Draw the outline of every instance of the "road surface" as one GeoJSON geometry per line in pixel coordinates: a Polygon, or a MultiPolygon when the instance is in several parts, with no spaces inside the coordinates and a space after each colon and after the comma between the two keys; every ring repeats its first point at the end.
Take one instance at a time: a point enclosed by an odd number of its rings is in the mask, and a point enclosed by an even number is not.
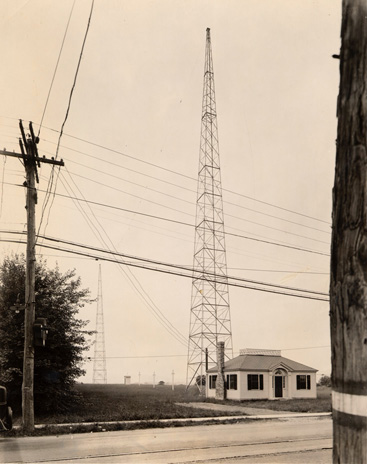
{"type": "Polygon", "coordinates": [[[295,418],[264,420],[241,423],[157,429],[66,435],[44,437],[0,438],[0,463],[92,463],[96,464],[109,463],[205,463],[215,464],[234,463],[331,463],[332,423],[330,417],[295,418]]]}

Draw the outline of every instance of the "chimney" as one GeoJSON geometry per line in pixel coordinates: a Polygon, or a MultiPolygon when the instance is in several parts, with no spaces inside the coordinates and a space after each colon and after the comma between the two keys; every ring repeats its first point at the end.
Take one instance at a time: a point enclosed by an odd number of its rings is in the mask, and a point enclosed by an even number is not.
{"type": "Polygon", "coordinates": [[[217,347],[217,370],[218,370],[216,382],[216,399],[221,400],[225,400],[226,398],[226,389],[224,373],[224,349],[225,343],[223,342],[218,342],[217,347]]]}

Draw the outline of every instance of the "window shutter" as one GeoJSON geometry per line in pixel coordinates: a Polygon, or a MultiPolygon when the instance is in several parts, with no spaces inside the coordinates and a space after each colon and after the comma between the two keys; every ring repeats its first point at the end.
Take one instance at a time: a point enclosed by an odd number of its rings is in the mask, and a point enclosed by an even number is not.
{"type": "Polygon", "coordinates": [[[300,388],[300,377],[301,376],[297,375],[297,390],[301,389],[300,388]]]}
{"type": "Polygon", "coordinates": [[[310,375],[307,375],[307,389],[310,390],[311,388],[311,380],[310,375]]]}
{"type": "Polygon", "coordinates": [[[260,390],[263,390],[263,374],[261,374],[259,375],[260,379],[260,390]]]}
{"type": "Polygon", "coordinates": [[[249,374],[247,375],[248,383],[248,390],[249,390],[253,389],[251,387],[251,374],[249,374]]]}

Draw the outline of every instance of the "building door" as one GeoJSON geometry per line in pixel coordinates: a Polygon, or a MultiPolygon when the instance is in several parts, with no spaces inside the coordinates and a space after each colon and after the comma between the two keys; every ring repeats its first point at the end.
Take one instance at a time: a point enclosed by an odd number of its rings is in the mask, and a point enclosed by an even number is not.
{"type": "Polygon", "coordinates": [[[276,398],[280,398],[283,397],[283,377],[281,376],[275,376],[275,396],[276,398]]]}

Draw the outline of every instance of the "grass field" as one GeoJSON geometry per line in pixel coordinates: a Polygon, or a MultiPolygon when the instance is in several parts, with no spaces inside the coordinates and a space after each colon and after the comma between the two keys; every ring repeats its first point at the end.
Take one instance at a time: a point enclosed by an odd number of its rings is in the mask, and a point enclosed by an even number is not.
{"type": "MultiPolygon", "coordinates": [[[[175,386],[174,392],[170,386],[158,386],[154,388],[150,385],[133,385],[109,384],[105,385],[85,384],[77,384],[76,388],[82,399],[75,410],[67,414],[50,415],[36,418],[37,423],[95,422],[112,421],[147,420],[170,419],[196,417],[206,417],[212,414],[207,411],[196,410],[176,405],[175,402],[185,402],[198,400],[197,388],[192,388],[187,394],[185,386],[181,385],[175,386]]],[[[220,412],[212,415],[220,416],[220,412]]]]}
{"type": "MultiPolygon", "coordinates": [[[[108,385],[79,384],[75,387],[81,396],[81,400],[75,410],[66,414],[51,414],[41,417],[36,417],[36,423],[45,423],[94,422],[115,421],[171,419],[197,417],[220,416],[223,412],[210,411],[183,407],[175,404],[177,402],[210,401],[199,396],[197,389],[193,388],[186,392],[185,386],[181,385],[176,386],[174,391],[168,386],[158,386],[154,388],[150,385],[108,385]]],[[[307,412],[327,412],[331,410],[330,388],[320,387],[318,391],[318,399],[267,401],[258,400],[254,401],[232,402],[228,401],[228,404],[233,404],[284,411],[307,412]]],[[[238,413],[227,413],[225,415],[233,415],[238,413]]]]}
{"type": "MultiPolygon", "coordinates": [[[[242,401],[239,403],[243,406],[269,409],[279,411],[288,411],[306,413],[331,412],[331,389],[328,387],[317,387],[317,399],[292,399],[270,400],[262,400],[242,401]]],[[[226,401],[230,404],[239,404],[238,402],[232,401],[226,401]]]]}

